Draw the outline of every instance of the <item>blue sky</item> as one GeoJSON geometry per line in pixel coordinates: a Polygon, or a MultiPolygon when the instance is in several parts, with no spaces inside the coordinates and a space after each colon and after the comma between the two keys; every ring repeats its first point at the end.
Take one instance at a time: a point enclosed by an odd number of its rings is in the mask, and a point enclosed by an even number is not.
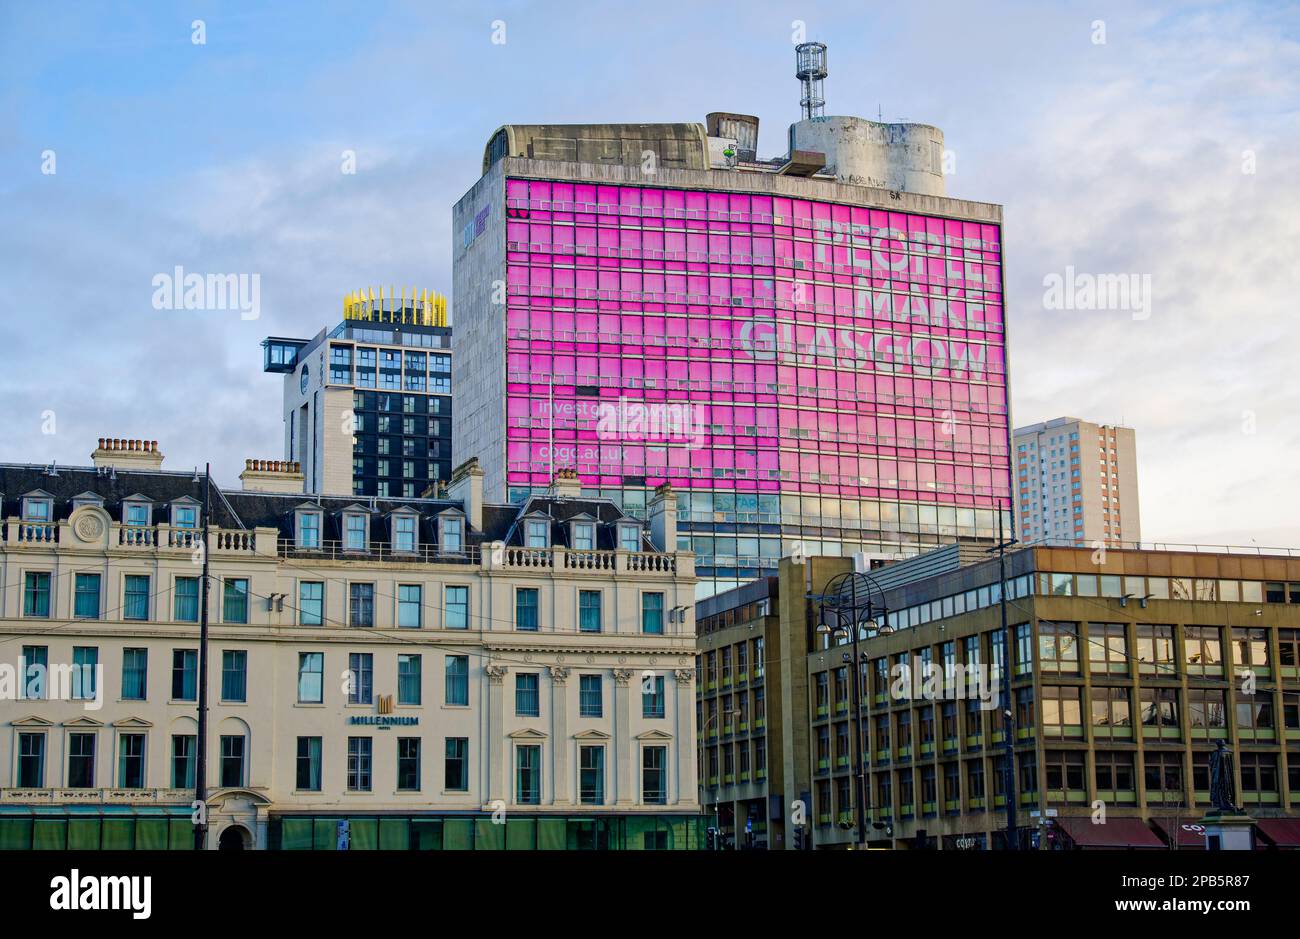
{"type": "Polygon", "coordinates": [[[502,122],[701,120],[712,109],[759,115],[761,156],[778,156],[799,106],[791,39],[795,20],[830,46],[826,112],[937,124],[955,161],[948,194],[1005,205],[1013,407],[1017,424],[1068,414],[1137,428],[1144,537],[1229,543],[1300,544],[1300,517],[1289,484],[1300,456],[1294,301],[1300,276],[1300,15],[1293,4],[1104,3],[438,3],[3,3],[0,7],[0,266],[8,297],[2,460],[84,463],[98,435],[158,438],[173,468],[212,460],[222,481],[232,485],[244,457],[280,457],[280,380],[261,374],[259,341],[267,334],[310,335],[337,318],[343,291],[380,282],[450,289],[450,205],[476,180],[486,138],[502,122]],[[153,310],[151,277],[180,265],[190,270],[261,273],[261,315],[153,310]],[[1150,274],[1151,317],[1045,310],[1043,278],[1070,265],[1079,271],[1150,274]],[[357,174],[340,173],[342,152],[356,152],[357,174]],[[505,44],[492,43],[493,20],[505,21],[505,44]],[[206,43],[191,42],[193,20],[203,20],[206,43]],[[42,173],[43,153],[53,150],[57,173],[42,173]]]}

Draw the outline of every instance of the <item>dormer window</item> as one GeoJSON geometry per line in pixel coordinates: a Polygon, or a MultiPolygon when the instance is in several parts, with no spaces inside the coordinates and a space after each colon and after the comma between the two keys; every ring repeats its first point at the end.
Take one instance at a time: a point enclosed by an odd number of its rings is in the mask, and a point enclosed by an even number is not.
{"type": "Polygon", "coordinates": [[[72,498],[72,508],[74,511],[84,506],[103,507],[103,498],[94,493],[86,492],[72,498]]]}
{"type": "Polygon", "coordinates": [[[352,551],[364,551],[368,549],[368,520],[366,516],[358,511],[344,514],[344,528],[345,550],[352,551]]]}
{"type": "Polygon", "coordinates": [[[595,549],[596,530],[595,522],[573,522],[572,527],[572,547],[576,550],[589,551],[595,549]]]}
{"type": "Polygon", "coordinates": [[[549,522],[545,520],[526,520],[524,528],[525,546],[532,548],[544,548],[549,547],[549,537],[550,529],[549,522]]]}
{"type": "Polygon", "coordinates": [[[187,496],[171,504],[171,526],[179,529],[197,529],[199,522],[199,504],[187,496]]]}
{"type": "Polygon", "coordinates": [[[391,517],[392,531],[392,548],[393,552],[414,553],[418,548],[418,514],[398,514],[394,513],[391,517]]]}
{"type": "Polygon", "coordinates": [[[127,502],[124,506],[124,524],[131,527],[147,527],[151,521],[151,505],[143,502],[127,502]]]}
{"type": "Polygon", "coordinates": [[[321,546],[322,513],[320,511],[299,509],[296,514],[296,542],[299,549],[318,550],[321,546]]]}
{"type": "Polygon", "coordinates": [[[52,498],[49,494],[42,492],[37,492],[24,497],[22,501],[23,520],[33,522],[49,522],[52,517],[52,498]]]}
{"type": "Polygon", "coordinates": [[[641,528],[638,524],[630,523],[620,523],[617,527],[619,549],[626,551],[641,551],[641,528]]]}
{"type": "Polygon", "coordinates": [[[443,553],[454,554],[464,553],[464,519],[454,515],[449,515],[439,518],[439,542],[443,553]]]}

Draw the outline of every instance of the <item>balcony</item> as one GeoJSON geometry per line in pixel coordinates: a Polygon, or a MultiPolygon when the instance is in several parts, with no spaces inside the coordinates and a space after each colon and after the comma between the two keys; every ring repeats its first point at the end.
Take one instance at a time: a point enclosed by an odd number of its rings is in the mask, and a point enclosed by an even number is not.
{"type": "MultiPolygon", "coordinates": [[[[78,515],[75,525],[70,518],[53,522],[35,522],[12,518],[2,521],[3,532],[0,544],[6,550],[51,550],[132,552],[156,556],[188,554],[201,546],[202,534],[200,529],[175,527],[168,524],[134,526],[111,521],[105,526],[100,515],[78,515]]],[[[274,556],[276,531],[269,528],[251,530],[210,527],[209,532],[209,550],[213,556],[221,555],[274,556]]]]}
{"type": "Polygon", "coordinates": [[[536,571],[567,571],[621,574],[660,574],[690,576],[694,575],[693,554],[591,550],[577,550],[560,547],[539,548],[495,545],[467,546],[460,551],[449,552],[432,543],[419,544],[412,550],[395,550],[387,542],[374,542],[364,549],[347,548],[342,541],[323,540],[318,548],[304,548],[292,539],[279,538],[278,551],[281,558],[336,561],[357,560],[409,564],[454,564],[480,567],[485,570],[536,571]]]}
{"type": "Polygon", "coordinates": [[[0,789],[0,803],[40,804],[54,806],[64,805],[159,804],[183,803],[188,806],[194,795],[194,789],[151,788],[133,789],[112,787],[108,788],[73,789],[57,788],[10,788],[0,789]]]}

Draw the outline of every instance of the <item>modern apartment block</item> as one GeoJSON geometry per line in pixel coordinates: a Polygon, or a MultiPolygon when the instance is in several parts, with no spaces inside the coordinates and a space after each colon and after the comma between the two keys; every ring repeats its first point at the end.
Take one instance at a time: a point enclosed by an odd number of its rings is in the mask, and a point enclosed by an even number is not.
{"type": "MultiPolygon", "coordinates": [[[[583,497],[569,477],[518,506],[484,503],[481,472],[472,461],[458,467],[444,499],[304,497],[294,467],[257,461],[240,490],[211,491],[207,761],[208,847],[281,849],[696,848],[705,836],[695,788],[693,558],[676,548],[675,498],[663,490],[648,505],[648,526],[605,500],[583,497]]],[[[0,628],[16,699],[6,702],[0,739],[0,848],[191,848],[196,766],[203,481],[191,472],[165,472],[156,444],[109,439],[95,452],[93,468],[0,464],[0,628]]]]}
{"type": "Polygon", "coordinates": [[[299,464],[306,493],[413,498],[449,479],[452,467],[451,330],[444,298],[432,292],[381,290],[349,294],[344,300],[343,321],[327,334],[323,330],[310,340],[272,337],[263,340],[264,371],[284,375],[283,406],[286,461],[299,464]]]}
{"type": "Polygon", "coordinates": [[[945,196],[942,133],[935,127],[824,116],[813,105],[789,128],[787,153],[773,159],[758,158],[758,118],[715,111],[702,123],[502,126],[488,138],[479,179],[453,208],[456,326],[454,449],[482,459],[488,497],[516,503],[547,484],[557,469],[575,469],[585,492],[612,499],[631,515],[641,515],[654,488],[667,482],[678,493],[682,542],[696,552],[702,597],[774,572],[780,557],[795,553],[902,557],[965,536],[994,537],[1000,508],[1010,531],[1010,445],[1003,299],[1001,207],[945,196]]]}
{"type": "MultiPolygon", "coordinates": [[[[1222,742],[1232,752],[1236,802],[1255,820],[1254,836],[1259,847],[1300,848],[1300,556],[1113,549],[1099,565],[1090,548],[1031,547],[1008,553],[1006,591],[1011,642],[1012,720],[1005,721],[995,684],[986,697],[966,678],[1008,661],[1002,639],[998,561],[949,558],[948,570],[911,581],[902,564],[879,571],[890,629],[874,631],[862,644],[862,752],[866,755],[868,842],[872,847],[981,849],[1006,845],[1006,732],[1014,735],[1017,840],[1022,848],[1203,848],[1206,840],[1194,827],[1210,809],[1210,753],[1222,742]],[[1105,805],[1105,824],[1094,823],[1098,801],[1105,805]]],[[[853,842],[851,673],[843,662],[844,645],[832,646],[813,632],[821,614],[811,602],[805,615],[781,624],[782,631],[808,629],[815,648],[808,656],[812,839],[818,846],[845,847],[853,842]]]]}
{"type": "Polygon", "coordinates": [[[1018,536],[1024,542],[1134,544],[1141,541],[1135,434],[1132,428],[1093,423],[1068,416],[1015,429],[1014,433],[1018,536]]]}

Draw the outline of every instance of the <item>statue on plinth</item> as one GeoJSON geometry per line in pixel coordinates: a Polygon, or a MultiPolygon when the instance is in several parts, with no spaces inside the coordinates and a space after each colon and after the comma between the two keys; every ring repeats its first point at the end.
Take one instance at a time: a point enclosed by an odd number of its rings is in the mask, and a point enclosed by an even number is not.
{"type": "Polygon", "coordinates": [[[1217,814],[1239,814],[1240,810],[1235,805],[1235,784],[1232,753],[1221,739],[1209,758],[1210,780],[1210,798],[1217,814]]]}

